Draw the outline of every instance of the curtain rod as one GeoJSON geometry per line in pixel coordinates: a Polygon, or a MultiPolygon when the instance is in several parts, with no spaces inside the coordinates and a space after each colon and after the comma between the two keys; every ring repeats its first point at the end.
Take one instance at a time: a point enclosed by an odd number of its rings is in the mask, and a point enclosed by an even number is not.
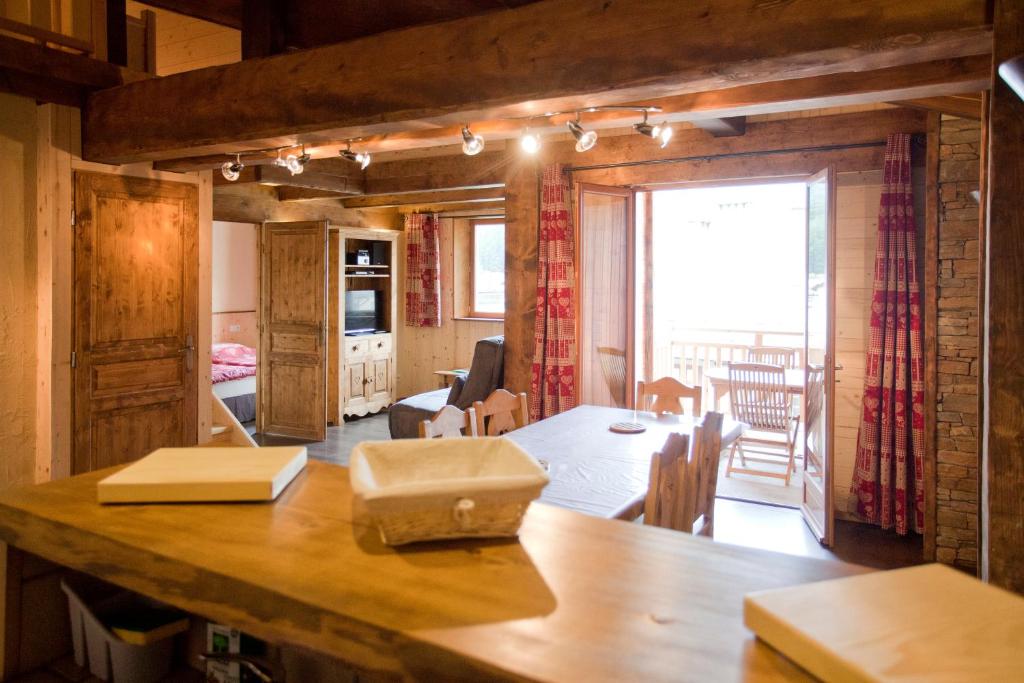
{"type": "Polygon", "coordinates": [[[668,164],[695,161],[708,161],[718,159],[754,157],[783,154],[830,151],[876,147],[885,147],[887,143],[883,141],[871,142],[795,148],[726,153],[695,156],[620,162],[585,166],[571,166],[565,169],[569,173],[575,172],[637,166],[668,164]]]}

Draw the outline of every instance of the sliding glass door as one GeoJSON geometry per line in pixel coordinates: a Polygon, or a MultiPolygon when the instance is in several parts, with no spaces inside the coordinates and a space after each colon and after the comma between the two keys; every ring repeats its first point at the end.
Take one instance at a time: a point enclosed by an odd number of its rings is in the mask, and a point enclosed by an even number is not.
{"type": "Polygon", "coordinates": [[[579,341],[580,403],[616,407],[632,407],[634,396],[634,332],[635,328],[634,283],[635,240],[633,192],[629,189],[580,184],[578,198],[578,273],[580,298],[579,341]]]}

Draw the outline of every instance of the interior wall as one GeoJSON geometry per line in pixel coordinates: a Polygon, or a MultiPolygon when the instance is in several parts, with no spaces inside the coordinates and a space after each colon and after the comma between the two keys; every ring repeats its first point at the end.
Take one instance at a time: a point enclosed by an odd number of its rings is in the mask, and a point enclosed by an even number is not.
{"type": "Polygon", "coordinates": [[[126,7],[127,14],[139,18],[143,10],[150,10],[156,14],[156,57],[157,75],[162,76],[217,65],[241,61],[241,32],[234,29],[162,9],[148,6],[129,0],[126,7]]]}
{"type": "Polygon", "coordinates": [[[251,223],[214,221],[212,231],[212,310],[214,314],[237,312],[255,312],[258,301],[258,276],[257,226],[251,223]]]}
{"type": "Polygon", "coordinates": [[[4,195],[0,205],[0,232],[3,236],[3,247],[0,251],[0,388],[0,487],[33,482],[36,435],[35,403],[36,331],[36,177],[37,125],[35,101],[7,94],[0,94],[0,110],[5,113],[0,119],[0,182],[4,195]]]}
{"type": "Polygon", "coordinates": [[[406,242],[404,233],[399,239],[398,254],[399,316],[397,391],[399,398],[440,388],[441,382],[435,371],[470,367],[476,342],[481,338],[504,334],[504,322],[465,319],[456,301],[457,279],[461,278],[464,287],[471,252],[466,234],[469,228],[469,221],[465,219],[442,218],[440,222],[441,300],[442,305],[441,328],[418,328],[405,326],[404,300],[405,296],[405,256],[406,242]]]}

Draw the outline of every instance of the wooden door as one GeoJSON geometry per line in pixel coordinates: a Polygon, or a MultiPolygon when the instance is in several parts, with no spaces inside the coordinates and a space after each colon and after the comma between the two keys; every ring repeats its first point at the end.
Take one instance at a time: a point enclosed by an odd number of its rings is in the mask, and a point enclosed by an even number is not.
{"type": "Polygon", "coordinates": [[[367,399],[371,402],[385,400],[385,395],[389,393],[390,381],[390,358],[378,358],[368,363],[369,372],[368,377],[371,381],[368,385],[367,399]]]}
{"type": "Polygon", "coordinates": [[[159,447],[195,445],[197,438],[197,375],[196,364],[198,251],[197,246],[197,188],[190,184],[94,173],[77,173],[75,198],[74,423],[73,474],[132,461],[159,447]]]}
{"type": "Polygon", "coordinates": [[[327,221],[286,223],[264,223],[260,240],[260,347],[257,426],[258,432],[314,440],[326,438],[327,408],[326,404],[327,360],[327,221]]]}
{"type": "Polygon", "coordinates": [[[634,317],[635,239],[633,191],[623,188],[580,184],[578,203],[578,290],[580,294],[578,330],[580,403],[616,407],[632,407],[635,393],[634,368],[634,317]]]}
{"type": "Polygon", "coordinates": [[[833,538],[834,516],[833,464],[834,452],[835,323],[835,171],[830,166],[807,181],[806,310],[805,356],[807,368],[803,398],[804,434],[803,482],[801,509],[806,522],[822,544],[831,546],[833,538]]]}

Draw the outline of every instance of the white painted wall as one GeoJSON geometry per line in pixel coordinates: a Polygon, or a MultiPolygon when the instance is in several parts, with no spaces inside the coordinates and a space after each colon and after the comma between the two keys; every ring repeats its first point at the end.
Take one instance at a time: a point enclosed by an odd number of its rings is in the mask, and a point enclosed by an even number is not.
{"type": "Polygon", "coordinates": [[[213,313],[248,311],[255,311],[258,303],[258,267],[257,228],[256,224],[213,221],[212,242],[212,283],[213,313]]]}

